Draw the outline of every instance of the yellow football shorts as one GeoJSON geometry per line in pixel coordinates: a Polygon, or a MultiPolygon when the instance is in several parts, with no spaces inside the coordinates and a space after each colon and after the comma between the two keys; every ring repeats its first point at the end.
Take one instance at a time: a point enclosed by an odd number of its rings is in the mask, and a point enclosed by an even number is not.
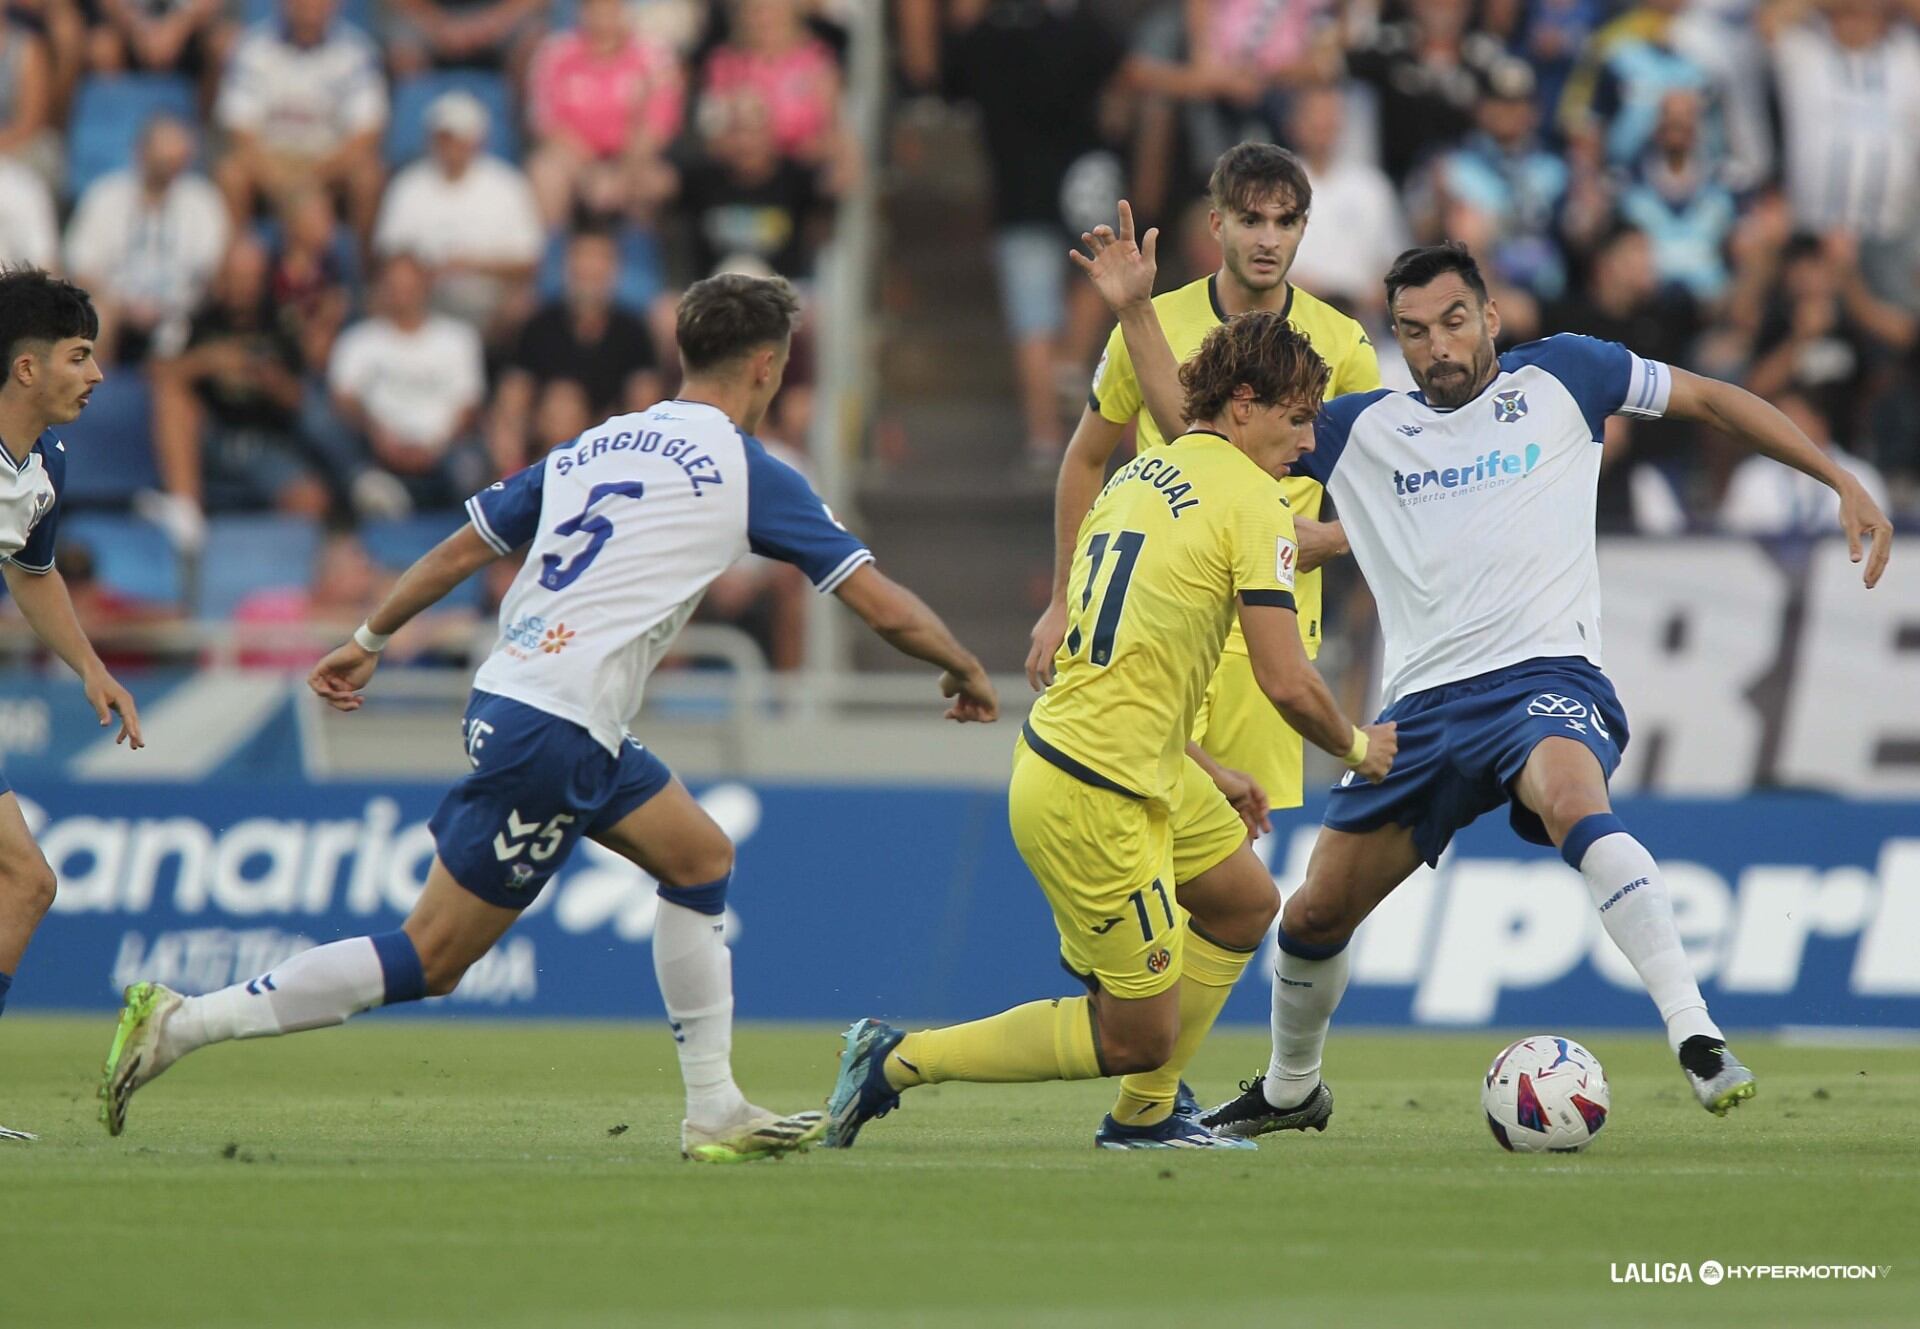
{"type": "Polygon", "coordinates": [[[1171,817],[1175,882],[1184,884],[1222,862],[1248,841],[1248,828],[1204,770],[1190,758],[1185,759],[1177,802],[1171,817]]]}
{"type": "Polygon", "coordinates": [[[1150,998],[1172,987],[1180,977],[1186,914],[1175,898],[1174,857],[1170,810],[1157,800],[1140,800],[1087,784],[1033,752],[1023,738],[1017,741],[1009,790],[1009,818],[1015,844],[1050,904],[1060,938],[1063,964],[1119,999],[1150,998]]]}
{"type": "Polygon", "coordinates": [[[1250,659],[1244,652],[1224,651],[1205,694],[1193,731],[1193,739],[1220,764],[1249,774],[1262,785],[1273,809],[1300,807],[1303,797],[1303,738],[1288,725],[1256,683],[1250,659]]]}

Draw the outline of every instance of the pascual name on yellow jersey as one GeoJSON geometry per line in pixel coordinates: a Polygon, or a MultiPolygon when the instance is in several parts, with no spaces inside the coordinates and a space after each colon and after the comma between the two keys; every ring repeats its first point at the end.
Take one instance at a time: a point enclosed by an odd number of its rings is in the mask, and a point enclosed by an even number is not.
{"type": "Polygon", "coordinates": [[[1057,655],[1055,680],[1030,714],[1028,743],[1043,756],[1057,755],[1117,791],[1148,799],[1167,799],[1178,784],[1185,743],[1236,614],[1236,599],[1292,608],[1296,543],[1289,504],[1270,476],[1222,435],[1197,431],[1136,458],[1112,477],[1082,525],[1069,585],[1070,629],[1057,655]]]}

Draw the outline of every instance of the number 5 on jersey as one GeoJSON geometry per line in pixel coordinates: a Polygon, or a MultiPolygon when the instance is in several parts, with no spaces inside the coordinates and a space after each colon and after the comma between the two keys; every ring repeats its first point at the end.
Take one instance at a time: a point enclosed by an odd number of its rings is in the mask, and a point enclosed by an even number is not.
{"type": "Polygon", "coordinates": [[[1090,538],[1085,554],[1091,563],[1076,616],[1076,622],[1065,642],[1069,655],[1078,655],[1085,635],[1089,607],[1093,602],[1100,575],[1112,555],[1110,572],[1093,624],[1088,659],[1095,666],[1105,666],[1112,660],[1115,636],[1120,625],[1131,579],[1146,537],[1142,532],[1124,531],[1116,533],[1100,532],[1090,538]]]}

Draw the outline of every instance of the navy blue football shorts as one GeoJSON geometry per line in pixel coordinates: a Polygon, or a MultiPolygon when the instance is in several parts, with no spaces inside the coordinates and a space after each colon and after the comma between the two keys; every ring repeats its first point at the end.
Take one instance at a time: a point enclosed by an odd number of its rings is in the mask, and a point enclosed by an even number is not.
{"type": "Polygon", "coordinates": [[[1541,819],[1512,796],[1511,786],[1534,749],[1545,738],[1566,736],[1589,747],[1610,779],[1628,742],[1628,723],[1611,684],[1597,666],[1581,657],[1535,659],[1402,697],[1379,716],[1380,722],[1397,722],[1397,758],[1385,780],[1375,786],[1350,771],[1333,790],[1322,823],[1338,831],[1367,832],[1389,824],[1411,827],[1419,853],[1433,866],[1459,830],[1506,802],[1514,830],[1526,841],[1551,844],[1541,819]]]}
{"type": "Polygon", "coordinates": [[[429,823],[439,857],[461,886],[489,903],[517,910],[531,904],[547,881],[563,865],[580,837],[608,829],[660,792],[673,777],[663,762],[630,737],[615,756],[582,726],[513,700],[477,690],[472,692],[462,726],[472,770],[445,797],[429,823]]]}

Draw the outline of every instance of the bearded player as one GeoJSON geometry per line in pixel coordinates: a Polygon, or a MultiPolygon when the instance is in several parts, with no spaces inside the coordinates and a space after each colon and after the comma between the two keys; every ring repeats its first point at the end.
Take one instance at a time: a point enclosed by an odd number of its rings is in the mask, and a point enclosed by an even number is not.
{"type": "MultiPolygon", "coordinates": [[[[1397,341],[1419,390],[1356,394],[1331,401],[1316,424],[1316,447],[1298,466],[1328,485],[1379,607],[1385,650],[1383,719],[1397,722],[1401,757],[1378,786],[1344,780],[1333,790],[1304,882],[1282,909],[1273,1000],[1273,1051],[1268,1070],[1202,1120],[1220,1133],[1249,1136],[1289,1127],[1303,1106],[1329,1093],[1319,1076],[1327,1027],[1348,982],[1348,942],[1361,921],[1422,863],[1435,865],[1456,831],[1503,805],[1521,838],[1556,848],[1585,881],[1605,928],[1650,992],[1687,1082],[1703,1107],[1719,1116],[1756,1093],[1756,1077],[1731,1053],[1701,994],[1675,925],[1670,894],[1658,863],[1611,808],[1607,783],[1628,740],[1627,718],[1602,667],[1595,505],[1604,423],[1611,414],[1694,421],[1829,485],[1840,497],[1840,525],[1871,589],[1890,558],[1892,526],[1863,488],[1774,407],[1741,388],[1642,358],[1620,344],[1564,334],[1496,354],[1501,319],[1472,255],[1461,246],[1437,245],[1404,252],[1384,283],[1397,341]]],[[[1174,391],[1174,357],[1149,321],[1122,323],[1156,395],[1174,391]]]]}

